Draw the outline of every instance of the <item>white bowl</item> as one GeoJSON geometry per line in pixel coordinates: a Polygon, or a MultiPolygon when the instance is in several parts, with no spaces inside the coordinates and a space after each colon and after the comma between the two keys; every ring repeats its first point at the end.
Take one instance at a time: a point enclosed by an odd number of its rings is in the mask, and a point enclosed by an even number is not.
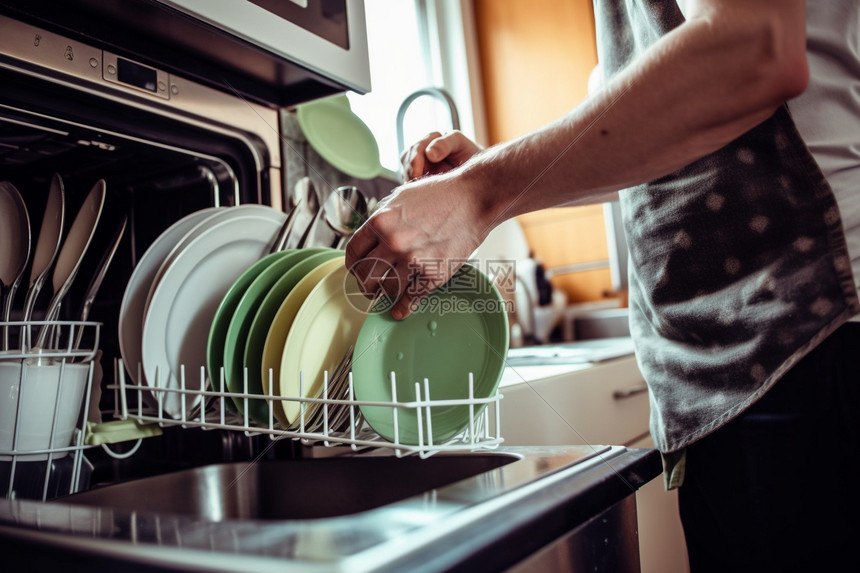
{"type": "MultiPolygon", "coordinates": [[[[79,425],[85,391],[90,380],[90,365],[81,363],[65,363],[31,364],[21,360],[9,361],[0,361],[0,453],[0,460],[9,460],[13,457],[9,453],[15,448],[15,457],[20,461],[47,460],[48,453],[27,454],[34,451],[65,448],[70,447],[75,428],[79,425]],[[55,408],[60,398],[56,414],[56,424],[54,428],[55,408]],[[16,424],[18,440],[15,445],[16,424]]],[[[53,454],[54,460],[65,456],[69,451],[61,451],[53,454]]]]}

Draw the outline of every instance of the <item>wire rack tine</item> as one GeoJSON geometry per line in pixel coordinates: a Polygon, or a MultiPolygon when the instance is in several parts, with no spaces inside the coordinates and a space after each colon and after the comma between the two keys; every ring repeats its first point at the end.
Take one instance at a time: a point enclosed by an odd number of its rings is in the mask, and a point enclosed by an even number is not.
{"type": "MultiPolygon", "coordinates": [[[[305,387],[313,388],[313,381],[299,371],[299,396],[285,397],[267,391],[268,419],[259,424],[249,418],[247,403],[259,396],[248,392],[247,368],[243,374],[243,393],[225,391],[226,382],[223,367],[215,377],[219,382],[219,390],[208,390],[205,368],[200,369],[200,385],[187,384],[181,375],[177,389],[158,382],[151,387],[127,384],[123,375],[119,376],[122,392],[152,392],[160,396],[155,412],[138,410],[136,415],[129,416],[127,406],[122,408],[122,418],[133,417],[145,423],[243,431],[248,435],[268,434],[271,439],[291,438],[327,446],[349,445],[353,450],[366,447],[390,447],[397,456],[416,454],[424,458],[440,451],[459,451],[495,448],[502,442],[499,431],[499,393],[487,398],[475,398],[474,377],[469,373],[467,399],[432,400],[429,379],[425,378],[415,384],[414,400],[402,402],[398,395],[397,376],[393,371],[388,375],[391,391],[391,401],[358,401],[355,397],[355,380],[349,364],[342,361],[334,370],[323,372],[318,397],[306,396],[305,387]],[[468,423],[458,435],[442,442],[434,435],[433,407],[468,406],[468,423]],[[374,432],[361,414],[364,406],[389,409],[394,432],[391,441],[374,432]],[[164,413],[165,397],[179,392],[186,404],[199,404],[202,410],[199,417],[190,417],[181,412],[178,420],[167,418],[164,413]],[[417,444],[404,443],[404,424],[408,418],[401,417],[401,412],[411,411],[417,421],[417,444]],[[288,426],[283,426],[274,414],[276,408],[284,407],[286,403],[298,404],[298,417],[288,426]],[[229,412],[226,406],[229,400],[247,405],[243,414],[229,412]],[[217,398],[211,402],[217,410],[217,415],[207,421],[206,407],[210,397],[217,398]],[[496,436],[490,436],[489,421],[491,414],[496,436]],[[493,403],[495,408],[485,408],[493,403]]],[[[273,390],[274,374],[269,368],[269,389],[273,390]]],[[[123,373],[121,364],[116,368],[123,373]]]]}

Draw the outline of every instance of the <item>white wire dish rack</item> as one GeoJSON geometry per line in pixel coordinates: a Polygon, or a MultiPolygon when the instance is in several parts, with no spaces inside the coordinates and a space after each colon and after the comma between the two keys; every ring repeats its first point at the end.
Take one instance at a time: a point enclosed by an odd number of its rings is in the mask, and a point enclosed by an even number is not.
{"type": "Polygon", "coordinates": [[[30,321],[26,322],[1,322],[3,345],[0,351],[0,497],[24,497],[44,500],[61,495],[75,493],[88,485],[83,450],[93,447],[85,443],[86,429],[94,378],[98,368],[100,323],[73,321],[30,321]]]}
{"type": "MultiPolygon", "coordinates": [[[[392,400],[388,401],[362,401],[355,399],[353,375],[351,371],[332,376],[324,371],[319,397],[287,397],[252,393],[248,391],[247,368],[244,373],[244,392],[227,392],[223,368],[216,379],[217,388],[210,384],[204,368],[192,381],[181,366],[178,378],[178,387],[161,387],[157,380],[139,384],[129,381],[122,361],[116,360],[116,418],[134,420],[139,423],[192,428],[234,430],[250,435],[267,434],[272,440],[297,439],[309,445],[348,446],[355,450],[366,448],[391,448],[397,456],[416,454],[424,458],[439,452],[473,451],[497,448],[501,443],[499,402],[504,395],[498,392],[488,397],[475,397],[472,373],[465,374],[463,384],[469,398],[440,400],[431,398],[431,385],[427,379],[414,383],[414,400],[398,399],[395,373],[390,374],[392,400]],[[454,407],[466,409],[469,421],[457,434],[442,440],[433,437],[433,412],[454,407]],[[390,410],[393,431],[387,439],[371,428],[361,413],[366,406],[390,410]],[[265,399],[268,410],[268,422],[255,421],[249,414],[249,402],[265,399]],[[298,418],[286,427],[275,414],[275,408],[281,408],[291,402],[298,418]],[[180,409],[176,417],[166,414],[163,397],[170,395],[179,396],[180,409]],[[411,433],[404,430],[403,413],[416,422],[410,425],[411,433]],[[239,413],[233,403],[245,405],[239,413]]],[[[304,396],[304,376],[300,371],[298,396],[304,396]]]]}

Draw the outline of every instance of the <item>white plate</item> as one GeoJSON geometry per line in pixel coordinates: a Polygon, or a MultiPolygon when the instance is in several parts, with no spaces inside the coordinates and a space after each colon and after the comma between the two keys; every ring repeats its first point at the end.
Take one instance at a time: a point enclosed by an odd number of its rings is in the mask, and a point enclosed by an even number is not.
{"type": "Polygon", "coordinates": [[[228,208],[214,209],[207,216],[196,222],[196,224],[189,228],[184,235],[177,240],[172,248],[164,258],[154,277],[151,282],[144,308],[144,317],[148,311],[152,297],[163,275],[173,262],[184,250],[190,243],[213,226],[226,220],[245,216],[250,213],[258,212],[262,213],[273,210],[269,207],[253,204],[247,204],[228,208]]]}
{"type": "Polygon", "coordinates": [[[176,244],[193,228],[200,222],[219,209],[214,207],[194,212],[179,220],[159,235],[137,263],[128,282],[121,304],[118,327],[120,349],[124,364],[135,384],[140,384],[137,374],[141,359],[142,329],[146,306],[152,284],[161,265],[176,244]]]}
{"type": "MultiPolygon", "coordinates": [[[[354,305],[356,300],[365,301],[354,278],[341,264],[319,281],[307,296],[296,314],[289,331],[283,350],[280,368],[280,392],[283,397],[319,397],[322,391],[324,371],[332,373],[346,353],[355,342],[367,314],[354,305]],[[302,393],[300,392],[300,372],[302,393]]],[[[283,401],[284,413],[294,428],[299,426],[301,401],[283,401]]],[[[304,420],[308,422],[318,406],[305,407],[304,420]]]]}
{"type": "MultiPolygon", "coordinates": [[[[142,360],[146,383],[155,388],[180,388],[181,365],[185,370],[186,388],[199,390],[206,362],[206,345],[211,322],[223,297],[238,277],[255,262],[267,254],[285,219],[285,214],[269,207],[255,206],[255,209],[235,207],[241,214],[226,219],[208,228],[187,244],[165,271],[153,293],[143,326],[142,360]]],[[[179,419],[183,413],[182,396],[174,392],[165,393],[153,392],[157,399],[161,400],[165,414],[179,419]]],[[[196,404],[197,400],[191,400],[186,396],[184,410],[188,413],[196,404]]]]}

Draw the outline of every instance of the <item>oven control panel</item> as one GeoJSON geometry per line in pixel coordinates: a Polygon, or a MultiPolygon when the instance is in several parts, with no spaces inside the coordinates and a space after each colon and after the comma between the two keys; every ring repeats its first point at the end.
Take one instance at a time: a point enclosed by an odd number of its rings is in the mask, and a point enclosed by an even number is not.
{"type": "Polygon", "coordinates": [[[0,16],[0,56],[8,56],[34,64],[60,73],[93,81],[101,80],[102,73],[102,51],[93,47],[2,16],[0,16]]]}
{"type": "Polygon", "coordinates": [[[170,99],[171,85],[169,74],[163,71],[38,28],[0,16],[0,55],[9,56],[69,76],[97,82],[104,80],[137,92],[142,92],[165,99],[170,99]]]}
{"type": "Polygon", "coordinates": [[[277,168],[281,166],[279,122],[279,110],[248,101],[237,92],[228,93],[149,65],[4,16],[0,14],[0,66],[87,91],[140,108],[172,116],[178,115],[196,121],[205,121],[211,129],[224,130],[244,138],[244,133],[252,133],[254,137],[264,143],[268,157],[259,161],[277,168]]]}

